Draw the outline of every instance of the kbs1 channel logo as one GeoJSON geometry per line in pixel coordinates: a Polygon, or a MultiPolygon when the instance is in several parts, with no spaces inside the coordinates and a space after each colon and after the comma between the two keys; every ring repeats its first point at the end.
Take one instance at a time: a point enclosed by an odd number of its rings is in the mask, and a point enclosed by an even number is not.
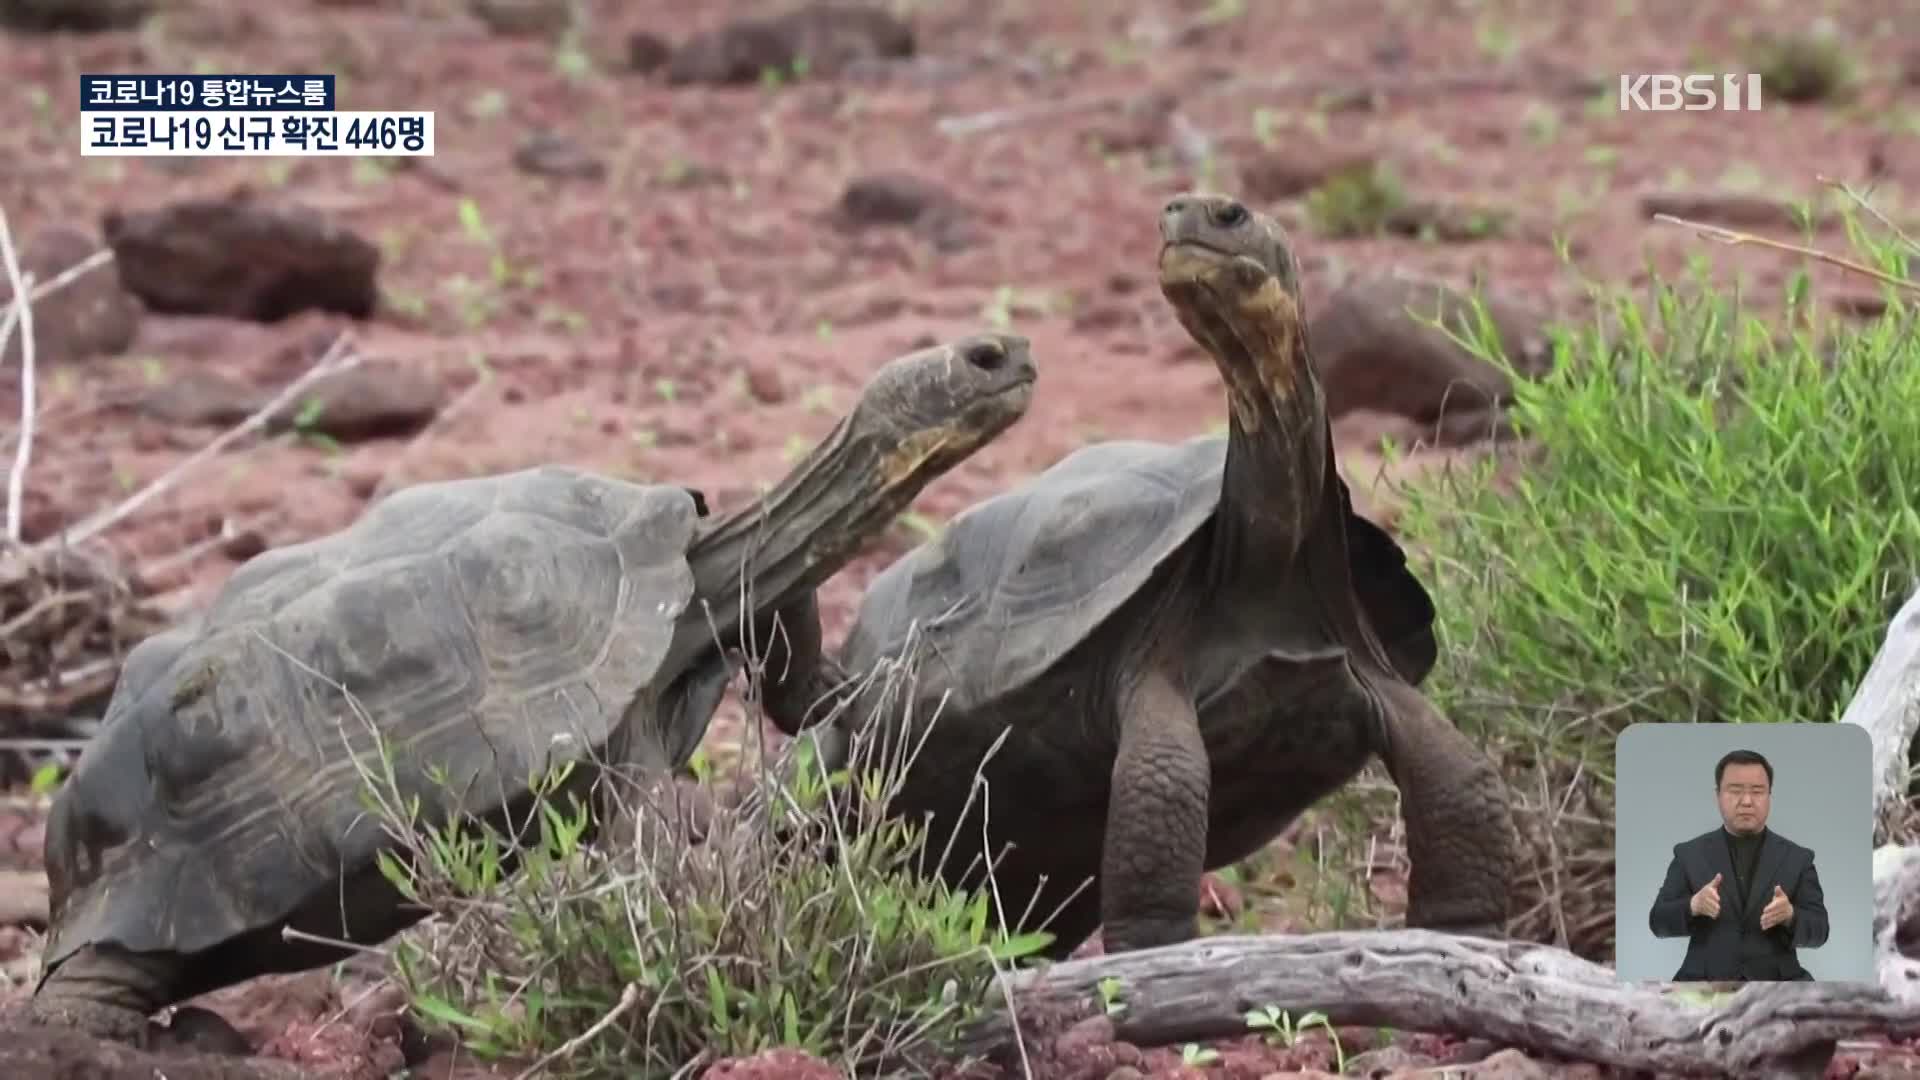
{"type": "Polygon", "coordinates": [[[334,75],[155,75],[81,74],[82,156],[346,156],[351,157],[430,156],[434,155],[434,111],[337,111],[334,75]]]}
{"type": "Polygon", "coordinates": [[[1618,111],[1759,111],[1762,107],[1762,80],[1760,74],[1623,74],[1619,76],[1618,111]]]}

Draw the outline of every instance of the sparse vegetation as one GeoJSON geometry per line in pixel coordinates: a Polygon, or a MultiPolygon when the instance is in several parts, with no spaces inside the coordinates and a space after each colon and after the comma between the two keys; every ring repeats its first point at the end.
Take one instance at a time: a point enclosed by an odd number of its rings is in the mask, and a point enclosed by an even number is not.
{"type": "MultiPolygon", "coordinates": [[[[418,1011],[483,1055],[545,1060],[546,1076],[669,1076],[693,1065],[779,1046],[798,1047],[848,1068],[923,1063],[987,1003],[995,969],[1046,944],[1043,933],[1010,938],[991,927],[986,892],[960,893],[908,871],[922,851],[917,828],[882,813],[906,759],[876,742],[857,739],[850,769],[823,776],[804,739],[781,761],[740,770],[744,791],[697,825],[671,802],[674,792],[590,803],[568,793],[564,766],[535,786],[545,802],[514,835],[478,828],[451,829],[419,818],[418,808],[399,806],[384,773],[368,769],[373,802],[407,853],[382,867],[408,897],[434,910],[438,922],[393,944],[396,968],[418,1011]],[[610,818],[644,825],[591,843],[590,806],[613,806],[610,818]]],[[[910,679],[903,667],[884,677],[910,679]]]]}
{"type": "Polygon", "coordinates": [[[1389,218],[1407,205],[1407,197],[1394,171],[1388,165],[1363,160],[1338,171],[1306,195],[1306,208],[1309,219],[1317,231],[1330,238],[1344,238],[1376,234],[1384,229],[1389,218]]]}

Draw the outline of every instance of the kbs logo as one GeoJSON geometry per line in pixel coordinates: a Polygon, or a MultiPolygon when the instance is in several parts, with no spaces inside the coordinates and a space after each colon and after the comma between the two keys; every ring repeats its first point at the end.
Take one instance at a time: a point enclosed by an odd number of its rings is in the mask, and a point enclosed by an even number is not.
{"type": "Polygon", "coordinates": [[[1623,111],[1758,111],[1762,107],[1761,77],[1757,74],[1734,75],[1622,74],[1619,78],[1618,110],[1623,111]]]}

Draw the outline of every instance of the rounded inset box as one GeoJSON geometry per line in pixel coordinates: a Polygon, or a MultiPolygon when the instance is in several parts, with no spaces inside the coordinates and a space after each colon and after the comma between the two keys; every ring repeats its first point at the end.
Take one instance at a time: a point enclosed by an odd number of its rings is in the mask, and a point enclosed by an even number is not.
{"type": "Polygon", "coordinates": [[[1869,733],[1856,724],[1695,724],[1635,723],[1616,742],[1615,969],[1622,980],[1726,983],[1803,980],[1873,983],[1872,920],[1872,754],[1869,733]]]}

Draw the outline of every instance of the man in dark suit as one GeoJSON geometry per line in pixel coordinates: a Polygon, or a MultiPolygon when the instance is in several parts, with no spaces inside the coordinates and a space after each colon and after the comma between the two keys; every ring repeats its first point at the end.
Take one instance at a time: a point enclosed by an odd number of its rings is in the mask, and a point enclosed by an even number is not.
{"type": "Polygon", "coordinates": [[[1664,880],[1649,912],[1651,933],[1660,938],[1689,937],[1689,946],[1674,981],[1768,981],[1811,980],[1813,976],[1800,965],[1796,949],[1820,947],[1828,939],[1829,923],[1812,851],[1766,828],[1774,771],[1765,757],[1751,750],[1731,750],[1716,764],[1715,785],[1723,826],[1675,845],[1664,880]]]}

